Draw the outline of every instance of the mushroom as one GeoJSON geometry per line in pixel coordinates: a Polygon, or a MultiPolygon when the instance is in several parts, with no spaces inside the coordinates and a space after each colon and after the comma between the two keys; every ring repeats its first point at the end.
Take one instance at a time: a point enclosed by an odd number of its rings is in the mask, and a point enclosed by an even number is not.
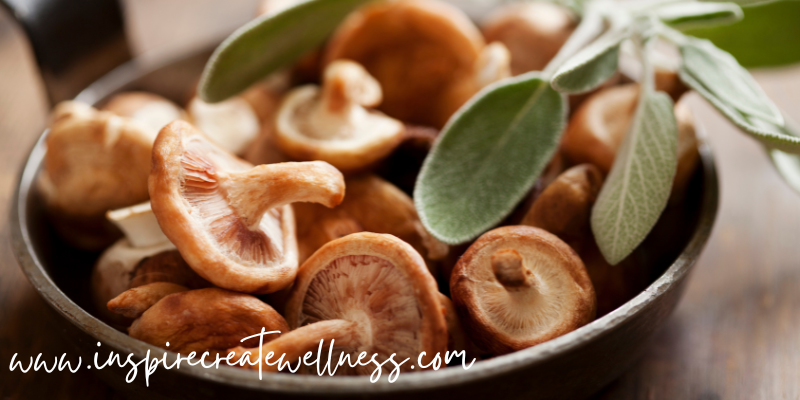
{"type": "Polygon", "coordinates": [[[554,3],[535,1],[536,2],[513,3],[507,4],[497,8],[486,20],[482,25],[482,32],[487,42],[496,41],[502,42],[508,49],[511,55],[511,74],[517,75],[530,71],[541,71],[557,53],[572,33],[576,26],[576,19],[567,9],[554,3]]]}
{"type": "Polygon", "coordinates": [[[555,235],[568,244],[579,253],[587,240],[592,240],[590,217],[592,207],[598,195],[603,183],[603,175],[596,166],[589,164],[581,164],[565,171],[544,189],[527,211],[520,224],[541,228],[555,235]]]}
{"type": "MultiPolygon", "coordinates": [[[[595,165],[606,175],[610,170],[617,151],[631,123],[637,104],[639,92],[639,85],[634,83],[610,87],[598,92],[585,101],[571,118],[561,142],[561,150],[567,159],[574,163],[590,163],[595,165]]],[[[696,147],[697,141],[694,130],[692,114],[679,103],[675,108],[675,115],[679,127],[678,148],[678,171],[673,182],[673,196],[682,196],[681,192],[693,174],[699,154],[696,147]]]]}
{"type": "Polygon", "coordinates": [[[188,104],[187,109],[192,119],[193,124],[218,146],[234,154],[242,154],[257,137],[261,128],[259,116],[249,102],[239,95],[224,101],[211,104],[205,102],[198,97],[194,97],[188,104]]]}
{"type": "Polygon", "coordinates": [[[648,282],[648,269],[633,256],[628,257],[615,266],[608,265],[598,248],[591,230],[590,223],[591,210],[603,184],[603,177],[599,170],[591,164],[582,164],[571,168],[560,175],[545,189],[528,210],[521,224],[544,229],[555,235],[568,244],[578,253],[586,268],[597,296],[597,315],[602,316],[615,309],[629,300],[645,288],[648,282]]]}
{"type": "Polygon", "coordinates": [[[452,299],[470,337],[478,347],[497,355],[511,352],[536,345],[574,330],[592,321],[596,311],[596,300],[594,290],[582,261],[569,246],[555,236],[541,229],[524,226],[505,226],[485,233],[467,250],[455,267],[450,283],[452,299]]]}
{"type": "Polygon", "coordinates": [[[260,123],[260,130],[257,136],[242,153],[242,157],[247,161],[255,165],[266,164],[291,161],[278,147],[275,141],[275,120],[282,98],[289,89],[290,81],[288,71],[281,71],[271,75],[267,78],[254,85],[239,96],[249,103],[258,116],[260,123]]]}
{"type": "Polygon", "coordinates": [[[142,125],[151,137],[151,142],[154,140],[161,128],[170,122],[178,119],[187,120],[188,117],[183,109],[169,100],[158,95],[146,92],[123,92],[112,97],[100,110],[108,111],[120,116],[129,118],[133,121],[142,125]]]}
{"type": "MultiPolygon", "coordinates": [[[[339,360],[342,353],[350,355],[355,361],[360,353],[366,352],[368,358],[377,353],[377,360],[384,361],[394,354],[396,360],[421,357],[425,366],[438,354],[447,351],[447,329],[439,298],[439,293],[433,277],[429,274],[421,257],[410,245],[390,235],[363,232],[353,234],[326,244],[302,265],[286,308],[287,323],[293,330],[261,348],[261,368],[275,372],[276,367],[263,364],[263,359],[271,350],[276,356],[271,361],[286,353],[285,361],[294,362],[307,351],[316,350],[322,340],[335,340],[333,360],[339,360]]],[[[341,366],[337,372],[343,374],[369,375],[374,371],[375,365],[353,367],[341,366]]],[[[248,350],[251,356],[259,352],[241,348],[233,349],[241,356],[248,350]]],[[[401,371],[410,371],[410,363],[401,365],[401,371]]],[[[252,361],[255,365],[244,365],[255,370],[259,362],[252,361]]]]}
{"type": "Polygon", "coordinates": [[[297,219],[297,234],[300,252],[300,259],[302,263],[325,243],[351,233],[362,231],[390,234],[408,243],[426,259],[433,270],[435,261],[443,259],[448,253],[450,247],[432,236],[422,225],[411,198],[392,184],[373,174],[346,179],[347,196],[339,206],[333,209],[326,209],[314,204],[295,204],[297,219]]]}
{"type": "Polygon", "coordinates": [[[371,3],[351,13],[339,27],[330,40],[324,58],[324,63],[328,64],[339,59],[349,59],[360,63],[380,83],[385,98],[380,109],[395,118],[411,123],[441,128],[460,105],[452,96],[462,99],[461,86],[465,80],[473,80],[478,59],[484,47],[484,41],[479,31],[465,14],[455,6],[435,0],[398,0],[371,3]]]}
{"type": "Polygon", "coordinates": [[[297,270],[297,253],[293,214],[289,203],[301,201],[316,202],[331,207],[340,203],[344,195],[344,181],[340,172],[325,162],[268,164],[255,167],[214,145],[188,123],[176,121],[162,129],[153,147],[153,166],[149,182],[152,208],[164,233],[177,248],[190,267],[207,280],[220,287],[243,292],[264,294],[274,292],[291,285],[297,270]]]}
{"type": "Polygon", "coordinates": [[[91,282],[92,297],[98,311],[107,321],[121,325],[127,321],[115,314],[107,312],[106,303],[128,289],[154,282],[170,282],[193,289],[211,286],[210,284],[189,268],[166,237],[162,233],[148,202],[126,208],[108,212],[106,217],[126,235],[101,254],[92,271],[91,282]]]}
{"type": "Polygon", "coordinates": [[[478,350],[468,337],[459,318],[454,306],[450,298],[439,292],[439,299],[442,311],[446,321],[448,336],[448,350],[452,353],[464,351],[463,357],[467,359],[475,358],[478,353],[478,350]]]}
{"type": "Polygon", "coordinates": [[[339,60],[328,65],[325,71],[322,89],[311,84],[293,90],[285,98],[278,112],[276,121],[275,140],[281,150],[298,161],[319,160],[328,162],[344,172],[353,172],[364,168],[387,156],[402,139],[404,127],[402,123],[379,112],[365,109],[380,103],[382,95],[380,85],[359,65],[351,61],[339,60]]]}
{"type": "Polygon", "coordinates": [[[53,113],[50,130],[46,138],[47,150],[43,167],[37,183],[56,228],[64,239],[82,249],[99,250],[107,246],[119,237],[119,232],[104,219],[106,211],[128,206],[148,200],[147,184],[153,139],[149,132],[139,124],[109,112],[99,111],[88,105],[68,100],[57,105],[53,113]]]}
{"type": "MultiPolygon", "coordinates": [[[[243,338],[259,333],[261,330],[287,332],[288,327],[284,318],[271,307],[254,296],[216,288],[189,290],[170,283],[152,283],[128,291],[109,302],[109,308],[137,318],[128,330],[130,336],[155,346],[173,351],[185,355],[195,352],[199,355],[206,351],[212,354],[224,353],[226,349],[239,345],[243,338]]],[[[250,339],[243,344],[252,346],[257,345],[259,339],[250,339]]],[[[277,334],[266,336],[267,340],[274,338],[277,334]]]]}

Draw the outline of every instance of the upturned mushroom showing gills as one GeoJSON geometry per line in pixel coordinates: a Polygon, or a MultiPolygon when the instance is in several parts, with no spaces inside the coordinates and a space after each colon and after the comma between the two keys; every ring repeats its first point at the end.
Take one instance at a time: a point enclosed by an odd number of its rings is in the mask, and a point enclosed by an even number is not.
{"type": "Polygon", "coordinates": [[[382,97],[381,86],[360,65],[351,61],[340,60],[329,64],[325,70],[322,89],[310,84],[295,89],[286,96],[278,112],[276,123],[275,140],[280,149],[291,157],[300,161],[315,160],[326,161],[344,172],[350,172],[365,168],[386,156],[399,144],[403,136],[404,124],[377,111],[366,109],[380,103],[382,97]]]}
{"type": "Polygon", "coordinates": [[[42,193],[55,226],[64,239],[78,247],[90,250],[98,250],[108,245],[119,237],[119,233],[105,219],[105,213],[110,210],[133,205],[148,200],[147,179],[149,172],[153,135],[140,125],[129,119],[107,112],[99,111],[83,103],[69,101],[58,104],[53,113],[50,131],[46,138],[47,152],[37,184],[42,193]]]}
{"type": "MultiPolygon", "coordinates": [[[[262,328],[271,331],[287,332],[288,328],[285,319],[271,307],[254,296],[216,288],[211,288],[192,290],[170,283],[158,282],[135,288],[125,292],[108,303],[109,309],[135,319],[128,331],[130,336],[150,344],[185,355],[195,351],[198,358],[207,350],[212,357],[205,360],[213,360],[215,355],[240,344],[242,339],[260,332],[262,328]]],[[[245,345],[258,345],[258,339],[246,341],[245,345]]],[[[264,336],[265,342],[275,338],[278,334],[264,336]]]]}
{"type": "MultiPolygon", "coordinates": [[[[241,357],[248,350],[251,364],[244,367],[257,369],[259,362],[264,370],[275,371],[278,366],[263,362],[270,351],[276,355],[269,362],[274,364],[280,355],[286,354],[284,361],[290,361],[295,366],[306,351],[317,351],[321,339],[328,343],[334,339],[332,364],[338,362],[343,355],[349,355],[351,363],[364,351],[368,359],[374,355],[381,363],[394,355],[396,362],[412,357],[415,362],[420,355],[425,365],[429,364],[437,354],[447,351],[448,339],[446,323],[435,280],[428,272],[420,255],[408,244],[390,235],[363,232],[353,234],[326,244],[302,265],[289,298],[285,315],[291,331],[260,348],[260,362],[252,359],[259,356],[258,349],[234,348],[241,357]]],[[[377,366],[371,364],[366,366],[342,365],[336,374],[359,375],[370,375],[377,366]]],[[[401,372],[412,371],[408,362],[401,366],[401,372]]]]}
{"type": "Polygon", "coordinates": [[[451,99],[454,90],[459,91],[463,81],[473,79],[477,60],[484,46],[484,41],[479,30],[461,10],[452,5],[434,0],[397,0],[369,4],[352,13],[339,27],[330,40],[323,61],[328,64],[338,59],[349,59],[360,63],[382,86],[384,97],[380,109],[395,118],[411,123],[441,128],[454,111],[461,105],[451,99]]]}
{"type": "Polygon", "coordinates": [[[595,293],[586,270],[581,260],[569,246],[555,236],[541,229],[524,226],[506,226],[487,232],[471,245],[456,265],[450,281],[452,299],[468,334],[477,346],[496,355],[508,353],[536,345],[574,330],[592,321],[596,311],[595,293]]]}
{"type": "Polygon", "coordinates": [[[253,166],[214,145],[188,123],[177,120],[162,129],[153,147],[153,166],[149,182],[152,209],[164,233],[177,248],[188,264],[200,275],[219,287],[249,293],[271,293],[291,285],[297,270],[297,251],[293,213],[289,204],[293,202],[317,202],[329,207],[339,204],[344,196],[344,180],[340,172],[325,162],[287,163],[253,166]]]}

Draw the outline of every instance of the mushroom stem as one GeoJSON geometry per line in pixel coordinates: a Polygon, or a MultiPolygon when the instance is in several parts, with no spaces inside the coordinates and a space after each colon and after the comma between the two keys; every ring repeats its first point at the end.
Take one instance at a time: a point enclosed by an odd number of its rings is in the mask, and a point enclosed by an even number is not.
{"type": "Polygon", "coordinates": [[[343,201],[345,187],[343,175],[336,168],[325,162],[315,161],[296,163],[292,162],[275,164],[261,165],[244,172],[229,173],[226,179],[221,183],[226,193],[231,206],[250,230],[255,230],[259,225],[262,217],[268,210],[295,202],[312,202],[319,203],[327,207],[334,207],[343,201]]]}
{"type": "Polygon", "coordinates": [[[357,106],[371,107],[380,103],[382,99],[382,93],[380,85],[362,66],[354,62],[345,60],[339,60],[330,64],[325,70],[322,94],[322,103],[324,111],[336,114],[346,115],[350,108],[357,106]]]}
{"type": "Polygon", "coordinates": [[[291,363],[292,367],[296,366],[299,360],[308,352],[314,352],[318,350],[321,340],[327,341],[334,340],[334,347],[340,347],[345,346],[354,347],[362,343],[357,332],[358,324],[354,322],[340,319],[332,319],[318,322],[304,326],[283,334],[278,338],[264,344],[260,349],[247,349],[240,346],[229,350],[236,353],[232,360],[239,361],[246,351],[250,352],[248,358],[251,362],[245,362],[243,367],[249,369],[259,369],[258,364],[250,365],[254,357],[262,357],[258,360],[264,372],[279,372],[278,366],[291,363]],[[268,360],[275,365],[269,365],[263,361],[271,351],[274,355],[268,360]],[[281,363],[276,362],[282,357],[281,363]]]}
{"type": "Polygon", "coordinates": [[[494,253],[491,258],[491,263],[494,274],[497,280],[508,289],[512,288],[529,287],[533,285],[533,281],[529,278],[527,269],[523,266],[523,260],[521,256],[516,250],[510,249],[502,249],[494,253]]]}

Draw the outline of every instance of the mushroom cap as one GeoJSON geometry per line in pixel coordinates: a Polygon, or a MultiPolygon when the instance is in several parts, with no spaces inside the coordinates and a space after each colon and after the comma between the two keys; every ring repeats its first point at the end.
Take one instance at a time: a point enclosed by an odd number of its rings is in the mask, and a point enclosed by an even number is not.
{"type": "Polygon", "coordinates": [[[451,278],[451,293],[454,304],[471,338],[478,346],[495,354],[503,354],[533,346],[569,332],[593,320],[596,310],[596,301],[594,289],[582,261],[570,247],[555,236],[541,229],[524,226],[506,226],[487,232],[471,245],[456,265],[451,278]]]}
{"type": "MultiPolygon", "coordinates": [[[[572,117],[562,138],[561,150],[567,159],[574,163],[590,163],[596,165],[605,175],[609,172],[619,147],[630,126],[637,104],[639,93],[639,84],[631,83],[606,88],[599,91],[584,101],[572,117]]],[[[677,103],[674,111],[679,130],[678,143],[678,169],[673,182],[673,197],[680,197],[694,172],[699,157],[692,113],[685,105],[677,103]]]]}
{"type": "Polygon", "coordinates": [[[166,126],[159,135],[153,148],[153,167],[150,179],[151,206],[165,235],[174,243],[187,263],[199,274],[219,287],[250,293],[270,293],[289,286],[294,279],[297,268],[297,251],[292,210],[288,203],[294,201],[316,201],[331,206],[338,204],[344,195],[344,183],[340,173],[326,163],[288,163],[265,165],[255,167],[212,144],[188,123],[177,121],[166,126]]]}
{"type": "Polygon", "coordinates": [[[259,116],[248,101],[241,96],[237,96],[227,100],[212,104],[205,102],[198,97],[192,98],[187,107],[188,111],[192,118],[193,124],[218,146],[234,154],[242,154],[257,137],[261,128],[259,116]]]}
{"type": "Polygon", "coordinates": [[[103,217],[106,211],[129,206],[148,199],[147,178],[150,168],[153,137],[139,124],[133,123],[128,119],[107,112],[99,111],[83,103],[68,101],[56,105],[46,143],[48,148],[39,182],[48,205],[56,212],[79,218],[103,217]]]}
{"type": "Polygon", "coordinates": [[[567,9],[553,3],[536,1],[506,4],[496,9],[482,25],[482,31],[487,42],[498,41],[506,45],[511,54],[511,74],[517,75],[530,71],[541,71],[557,53],[572,33],[576,26],[576,20],[567,9]]]}
{"type": "Polygon", "coordinates": [[[456,109],[448,98],[453,83],[472,77],[474,65],[484,45],[480,32],[463,12],[453,5],[433,0],[401,0],[369,4],[350,14],[333,35],[327,47],[324,59],[326,64],[338,59],[351,59],[363,65],[378,81],[383,89],[384,99],[380,109],[389,115],[406,122],[441,127],[456,109]]]}
{"type": "Polygon", "coordinates": [[[381,87],[360,65],[349,61],[339,60],[327,66],[322,89],[312,85],[301,86],[287,94],[280,107],[275,121],[275,142],[282,151],[297,160],[319,160],[328,162],[344,172],[351,172],[363,169],[388,155],[402,140],[404,127],[402,123],[377,111],[364,109],[381,102],[381,87]]]}
{"type": "Polygon", "coordinates": [[[543,190],[528,210],[520,224],[541,228],[557,236],[576,250],[580,252],[586,241],[593,240],[590,224],[591,210],[603,184],[603,175],[596,166],[589,164],[581,164],[570,168],[562,173],[543,190]]]}
{"type": "Polygon", "coordinates": [[[187,120],[188,116],[183,109],[171,101],[161,96],[152,93],[135,91],[120,93],[112,97],[100,110],[108,111],[120,116],[129,118],[135,122],[141,124],[151,136],[151,141],[154,140],[161,128],[170,122],[179,119],[187,120]]]}
{"type": "MultiPolygon", "coordinates": [[[[130,336],[150,344],[182,354],[187,354],[195,350],[199,356],[203,351],[216,352],[223,352],[228,349],[242,344],[241,339],[259,333],[263,327],[268,331],[276,330],[287,332],[288,328],[283,317],[267,304],[253,296],[217,288],[206,288],[175,293],[165,296],[141,314],[129,329],[130,336]]],[[[257,345],[257,338],[244,343],[251,346],[257,345]]],[[[264,339],[272,339],[277,335],[270,335],[264,339]]],[[[145,286],[133,290],[145,288],[145,286]]]]}
{"type": "MultiPolygon", "coordinates": [[[[368,354],[379,354],[378,359],[385,360],[394,352],[400,360],[410,357],[415,357],[424,350],[428,361],[437,353],[446,351],[448,338],[446,324],[439,300],[439,292],[435,281],[428,271],[422,258],[410,245],[390,235],[361,232],[327,243],[301,266],[286,308],[287,322],[292,329],[327,320],[342,320],[354,322],[362,339],[358,347],[341,349],[356,355],[364,351],[368,354]]],[[[373,367],[357,369],[356,374],[371,374],[373,367]]],[[[404,364],[406,371],[410,365],[404,364]]]]}

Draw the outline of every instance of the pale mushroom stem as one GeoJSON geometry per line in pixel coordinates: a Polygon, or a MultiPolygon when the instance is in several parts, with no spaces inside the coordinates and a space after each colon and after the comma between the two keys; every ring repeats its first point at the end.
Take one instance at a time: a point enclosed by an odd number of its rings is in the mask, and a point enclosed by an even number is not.
{"type": "Polygon", "coordinates": [[[380,103],[382,99],[382,91],[379,83],[360,65],[354,62],[345,60],[337,60],[329,65],[325,70],[322,94],[322,110],[333,114],[346,115],[351,108],[356,106],[371,107],[380,103]]]}
{"type": "MultiPolygon", "coordinates": [[[[263,345],[260,350],[260,360],[262,371],[269,372],[279,372],[278,367],[290,362],[293,370],[299,361],[307,352],[317,353],[320,345],[320,341],[324,339],[322,355],[326,353],[332,339],[335,347],[357,347],[361,342],[357,323],[350,321],[338,319],[317,322],[304,326],[283,334],[278,338],[263,345]],[[268,360],[275,365],[269,365],[264,362],[270,352],[275,354],[268,360]],[[283,356],[283,360],[279,363],[275,362],[283,356]]],[[[255,360],[259,355],[259,348],[253,348],[249,349],[239,346],[228,351],[236,353],[231,362],[239,361],[246,351],[251,353],[242,366],[247,369],[258,369],[259,367],[255,360]]]]}
{"type": "Polygon", "coordinates": [[[491,265],[496,278],[500,283],[508,289],[514,288],[529,287],[533,285],[532,279],[528,275],[527,270],[524,266],[522,257],[516,250],[510,249],[502,249],[494,253],[491,258],[491,265]]]}
{"type": "Polygon", "coordinates": [[[263,215],[270,209],[296,202],[310,202],[319,203],[327,207],[334,207],[343,201],[345,187],[343,175],[336,168],[325,162],[315,161],[298,163],[292,162],[262,165],[243,172],[230,173],[221,183],[231,206],[250,230],[257,229],[263,215]]]}

